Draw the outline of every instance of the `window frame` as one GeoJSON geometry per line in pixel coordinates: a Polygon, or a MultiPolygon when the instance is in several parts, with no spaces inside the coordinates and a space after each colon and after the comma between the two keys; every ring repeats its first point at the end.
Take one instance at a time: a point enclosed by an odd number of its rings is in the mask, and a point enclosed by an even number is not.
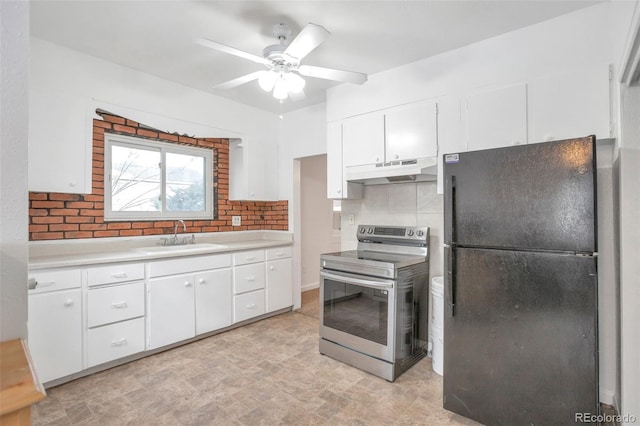
{"type": "Polygon", "coordinates": [[[215,219],[214,192],[213,178],[214,163],[214,150],[210,149],[176,144],[169,141],[155,140],[104,132],[104,221],[150,221],[188,219],[215,219]],[[160,185],[161,211],[112,211],[112,187],[111,183],[112,159],[112,149],[113,145],[155,151],[160,153],[160,185]],[[187,155],[204,158],[205,164],[204,188],[205,194],[205,211],[167,211],[166,206],[167,201],[166,194],[166,153],[187,155]]]}

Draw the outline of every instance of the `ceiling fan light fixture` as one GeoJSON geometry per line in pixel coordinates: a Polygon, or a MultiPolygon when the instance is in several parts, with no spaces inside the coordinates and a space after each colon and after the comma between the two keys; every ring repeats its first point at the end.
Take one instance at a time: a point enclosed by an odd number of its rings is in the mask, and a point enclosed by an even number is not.
{"type": "Polygon", "coordinates": [[[293,73],[287,73],[286,76],[286,82],[288,86],[289,92],[300,93],[304,89],[306,82],[302,77],[297,74],[293,73]]]}
{"type": "Polygon", "coordinates": [[[287,98],[288,94],[288,86],[286,80],[285,80],[283,75],[281,75],[277,80],[274,87],[273,92],[273,96],[277,99],[283,100],[287,98]]]}
{"type": "Polygon", "coordinates": [[[278,74],[272,70],[270,70],[262,73],[258,80],[259,86],[265,91],[270,92],[274,87],[278,79],[278,74]]]}

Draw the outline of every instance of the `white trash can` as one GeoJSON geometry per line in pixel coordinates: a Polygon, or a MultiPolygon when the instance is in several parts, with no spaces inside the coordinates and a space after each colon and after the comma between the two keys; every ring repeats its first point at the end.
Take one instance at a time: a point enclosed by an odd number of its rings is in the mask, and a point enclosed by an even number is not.
{"type": "Polygon", "coordinates": [[[431,287],[432,301],[431,329],[432,343],[432,364],[434,372],[440,375],[443,375],[443,338],[444,316],[444,282],[442,276],[437,276],[432,279],[431,287]]]}

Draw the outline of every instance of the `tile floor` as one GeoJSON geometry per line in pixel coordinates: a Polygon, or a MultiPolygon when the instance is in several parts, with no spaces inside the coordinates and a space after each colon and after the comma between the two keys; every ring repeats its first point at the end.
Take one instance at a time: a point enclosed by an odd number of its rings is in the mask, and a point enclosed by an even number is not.
{"type": "Polygon", "coordinates": [[[441,409],[442,379],[432,371],[430,360],[425,358],[393,383],[388,382],[319,354],[318,348],[317,291],[303,295],[303,309],[283,314],[58,386],[47,390],[49,397],[32,408],[32,421],[34,425],[329,425],[471,425],[475,423],[441,409]]]}

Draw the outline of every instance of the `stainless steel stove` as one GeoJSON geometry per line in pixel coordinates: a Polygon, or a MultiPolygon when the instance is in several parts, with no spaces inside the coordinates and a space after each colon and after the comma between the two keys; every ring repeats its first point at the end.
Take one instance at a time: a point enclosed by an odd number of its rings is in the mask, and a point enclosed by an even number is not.
{"type": "Polygon", "coordinates": [[[427,340],[429,258],[429,227],[409,227],[360,225],[357,232],[358,245],[356,250],[323,254],[321,258],[320,289],[320,352],[331,357],[391,381],[408,369],[425,355],[427,340]]]}

